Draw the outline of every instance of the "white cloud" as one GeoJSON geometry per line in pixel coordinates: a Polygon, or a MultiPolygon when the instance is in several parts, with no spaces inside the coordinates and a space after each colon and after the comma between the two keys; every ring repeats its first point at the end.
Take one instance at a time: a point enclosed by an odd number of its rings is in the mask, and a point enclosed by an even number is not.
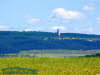
{"type": "Polygon", "coordinates": [[[89,33],[93,32],[93,28],[91,27],[89,28],[84,29],[85,32],[89,32],[89,33]]]}
{"type": "Polygon", "coordinates": [[[23,31],[33,31],[33,29],[31,28],[27,28],[23,31]]]}
{"type": "Polygon", "coordinates": [[[94,8],[90,6],[84,6],[82,9],[86,11],[94,10],[94,8]]]}
{"type": "Polygon", "coordinates": [[[87,27],[89,28],[76,28],[72,31],[79,33],[92,33],[94,29],[91,27],[87,27]]]}
{"type": "Polygon", "coordinates": [[[96,23],[100,23],[100,18],[96,18],[96,23]]]}
{"type": "Polygon", "coordinates": [[[29,25],[30,24],[34,24],[40,22],[42,20],[38,18],[31,18],[29,19],[28,20],[29,25]]]}
{"type": "Polygon", "coordinates": [[[100,1],[100,0],[82,0],[85,1],[92,2],[96,1],[100,1]]]}
{"type": "Polygon", "coordinates": [[[1,25],[0,26],[0,31],[5,31],[9,30],[9,27],[1,25]]]}
{"type": "Polygon", "coordinates": [[[46,29],[38,27],[37,27],[35,28],[27,28],[23,30],[25,31],[42,31],[46,29]]]}
{"type": "Polygon", "coordinates": [[[51,17],[52,19],[57,20],[66,20],[79,19],[84,17],[85,16],[81,13],[76,11],[72,11],[66,10],[63,8],[56,8],[58,9],[54,9],[52,14],[51,17]]]}
{"type": "Polygon", "coordinates": [[[67,29],[63,26],[55,26],[51,28],[55,30],[58,29],[64,30],[67,29]]]}

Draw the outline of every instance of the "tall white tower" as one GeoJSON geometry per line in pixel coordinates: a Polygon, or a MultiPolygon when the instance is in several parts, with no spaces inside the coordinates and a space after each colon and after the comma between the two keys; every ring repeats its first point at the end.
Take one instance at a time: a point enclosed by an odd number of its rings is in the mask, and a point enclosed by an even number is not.
{"type": "Polygon", "coordinates": [[[60,36],[60,31],[58,27],[57,32],[57,36],[60,36]]]}

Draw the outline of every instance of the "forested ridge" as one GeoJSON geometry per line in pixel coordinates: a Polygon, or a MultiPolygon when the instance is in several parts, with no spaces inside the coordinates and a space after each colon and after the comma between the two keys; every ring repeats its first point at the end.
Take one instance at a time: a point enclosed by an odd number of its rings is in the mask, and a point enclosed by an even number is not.
{"type": "Polygon", "coordinates": [[[61,33],[61,36],[57,36],[57,33],[45,32],[35,32],[37,31],[32,32],[28,32],[22,31],[24,32],[12,31],[0,31],[0,54],[15,53],[19,53],[20,51],[27,50],[25,51],[30,50],[44,50],[48,49],[49,50],[56,49],[54,50],[58,49],[71,50],[85,50],[100,49],[100,35],[87,34],[71,33],[61,33]]]}

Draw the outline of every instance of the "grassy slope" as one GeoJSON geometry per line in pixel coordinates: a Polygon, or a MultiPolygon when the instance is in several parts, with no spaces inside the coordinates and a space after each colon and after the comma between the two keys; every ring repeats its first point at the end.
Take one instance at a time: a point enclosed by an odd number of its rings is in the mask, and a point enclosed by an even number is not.
{"type": "MultiPolygon", "coordinates": [[[[12,57],[13,58],[0,58],[0,69],[8,67],[12,67],[17,66],[21,67],[26,68],[36,69],[39,70],[37,75],[93,75],[100,74],[100,58],[94,57],[79,57],[63,58],[56,58],[40,57],[31,58],[25,57],[21,58],[17,57],[16,58],[12,57]]],[[[1,70],[0,72],[1,74],[1,70]]]]}
{"type": "Polygon", "coordinates": [[[61,33],[61,35],[59,38],[56,33],[44,32],[19,32],[15,31],[17,32],[13,31],[0,31],[0,54],[16,53],[19,53],[21,51],[28,50],[26,51],[30,50],[34,50],[32,49],[39,50],[54,49],[59,49],[74,50],[85,50],[100,49],[100,35],[94,35],[86,34],[70,33],[61,33]]]}

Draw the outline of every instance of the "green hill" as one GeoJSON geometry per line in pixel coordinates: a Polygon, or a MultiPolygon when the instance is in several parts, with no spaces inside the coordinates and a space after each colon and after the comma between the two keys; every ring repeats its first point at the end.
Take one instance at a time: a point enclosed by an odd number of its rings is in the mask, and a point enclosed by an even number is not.
{"type": "Polygon", "coordinates": [[[50,50],[55,49],[55,50],[57,49],[72,50],[85,50],[100,49],[100,35],[87,34],[71,33],[61,33],[61,34],[60,38],[59,35],[58,37],[56,33],[46,32],[26,32],[10,31],[0,31],[0,54],[16,53],[20,53],[18,52],[26,50],[24,51],[26,51],[35,49],[33,50],[48,50],[46,49],[50,50]]]}

